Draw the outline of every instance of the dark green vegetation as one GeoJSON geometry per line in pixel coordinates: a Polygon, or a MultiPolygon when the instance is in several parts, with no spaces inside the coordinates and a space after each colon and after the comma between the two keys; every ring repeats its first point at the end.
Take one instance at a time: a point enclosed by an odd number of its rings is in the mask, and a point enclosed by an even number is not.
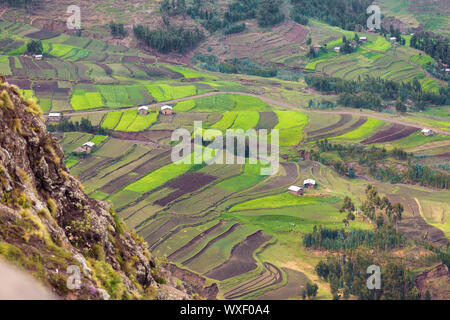
{"type": "Polygon", "coordinates": [[[140,25],[133,26],[133,32],[136,38],[142,43],[147,46],[158,50],[163,53],[167,53],[174,51],[182,53],[196,46],[200,41],[204,39],[204,34],[200,29],[196,28],[192,30],[186,29],[182,27],[178,28],[170,26],[161,29],[151,30],[147,27],[140,25]]]}
{"type": "Polygon", "coordinates": [[[373,2],[369,0],[352,0],[348,1],[344,0],[290,0],[294,7],[294,20],[302,24],[306,24],[307,22],[304,17],[309,17],[317,19],[333,26],[337,26],[347,30],[354,30],[356,24],[357,25],[366,26],[367,17],[366,10],[373,2]]]}
{"type": "Polygon", "coordinates": [[[450,103],[450,87],[440,88],[439,93],[425,92],[417,79],[410,83],[400,83],[383,79],[366,77],[362,79],[354,80],[346,80],[324,76],[306,76],[305,79],[308,85],[317,90],[325,92],[332,92],[340,95],[338,101],[339,104],[350,107],[357,108],[366,108],[379,111],[383,109],[383,101],[400,99],[400,101],[412,100],[414,103],[413,107],[418,110],[422,110],[426,104],[446,105],[450,103]]]}
{"type": "Polygon", "coordinates": [[[425,52],[437,60],[440,60],[441,63],[449,65],[450,63],[450,51],[449,38],[438,35],[433,35],[429,33],[425,32],[421,32],[413,35],[410,41],[410,46],[425,52]]]}
{"type": "Polygon", "coordinates": [[[357,253],[348,256],[344,255],[341,257],[331,257],[323,261],[319,262],[315,269],[318,275],[330,283],[331,291],[333,295],[333,299],[338,300],[341,296],[347,300],[351,294],[363,300],[419,300],[421,295],[415,284],[413,274],[401,264],[392,262],[382,266],[381,273],[383,284],[379,290],[369,290],[366,285],[367,275],[367,268],[372,265],[376,265],[374,259],[362,253],[357,253]]]}
{"type": "Polygon", "coordinates": [[[417,184],[439,188],[448,189],[450,184],[450,175],[446,173],[415,162],[410,154],[399,148],[395,148],[389,151],[384,148],[370,147],[366,147],[359,145],[346,145],[329,143],[327,139],[316,142],[317,151],[311,149],[311,159],[332,167],[340,174],[354,178],[354,171],[351,171],[352,167],[345,163],[357,160],[359,165],[366,168],[371,176],[379,180],[394,183],[402,183],[417,184]],[[399,162],[396,160],[395,167],[387,165],[386,161],[388,158],[403,161],[403,168],[399,170],[399,162]],[[330,153],[338,154],[339,160],[331,160],[336,157],[330,157],[330,153]]]}

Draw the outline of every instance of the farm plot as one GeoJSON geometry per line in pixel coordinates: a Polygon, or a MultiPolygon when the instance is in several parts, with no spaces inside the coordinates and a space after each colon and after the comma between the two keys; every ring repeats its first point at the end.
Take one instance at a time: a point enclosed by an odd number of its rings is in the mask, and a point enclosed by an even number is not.
{"type": "Polygon", "coordinates": [[[247,130],[256,127],[258,123],[259,119],[259,113],[255,111],[242,111],[238,112],[237,117],[231,127],[233,129],[238,129],[247,130]]]}
{"type": "Polygon", "coordinates": [[[277,289],[269,291],[257,297],[257,300],[283,300],[295,298],[300,298],[300,292],[306,288],[306,284],[308,281],[308,277],[303,273],[295,270],[284,268],[283,269],[287,275],[287,283],[283,286],[277,289]]]}
{"type": "Polygon", "coordinates": [[[256,97],[246,96],[235,94],[217,94],[196,99],[195,100],[195,107],[189,110],[196,112],[215,112],[238,111],[265,111],[269,109],[266,103],[256,97]]]}
{"type": "MultiPolygon", "coordinates": [[[[134,182],[135,182],[144,177],[150,172],[152,172],[169,164],[170,164],[170,158],[167,157],[171,154],[165,150],[161,152],[155,152],[147,155],[138,161],[135,162],[131,168],[126,168],[127,172],[119,176],[116,176],[102,187],[100,191],[107,193],[113,193],[134,182]]],[[[122,189],[119,193],[124,191],[122,189]]]]}
{"type": "Polygon", "coordinates": [[[381,130],[380,130],[370,137],[360,142],[363,144],[368,144],[388,142],[406,137],[419,130],[418,128],[410,127],[405,126],[397,124],[393,124],[381,130]]]}
{"type": "Polygon", "coordinates": [[[231,192],[237,192],[248,188],[254,185],[268,176],[261,175],[261,169],[262,165],[260,162],[257,164],[252,164],[246,163],[243,167],[243,172],[239,175],[225,180],[219,183],[218,186],[227,190],[231,192]]]}
{"type": "Polygon", "coordinates": [[[183,98],[196,95],[197,93],[197,89],[194,85],[186,86],[175,86],[164,84],[158,85],[147,85],[146,87],[149,93],[158,101],[166,101],[183,98]]]}
{"type": "Polygon", "coordinates": [[[283,169],[281,174],[271,178],[262,186],[255,191],[262,192],[275,189],[282,187],[288,186],[294,184],[298,177],[298,169],[295,163],[288,162],[280,163],[283,169]]]}
{"type": "Polygon", "coordinates": [[[327,133],[322,133],[310,138],[313,141],[331,137],[338,136],[345,134],[354,130],[362,125],[367,121],[367,117],[361,117],[353,118],[352,116],[352,121],[346,124],[339,128],[336,128],[339,130],[333,130],[327,133]]]}
{"type": "Polygon", "coordinates": [[[253,256],[254,251],[263,244],[271,239],[272,237],[267,235],[261,230],[249,236],[243,241],[237,244],[232,248],[230,257],[227,261],[206,273],[205,276],[221,281],[248,272],[256,268],[257,266],[256,262],[253,256]]]}
{"type": "Polygon", "coordinates": [[[191,193],[211,183],[217,179],[217,177],[198,172],[191,173],[185,174],[169,182],[165,186],[176,190],[167,196],[156,201],[155,204],[161,206],[166,206],[171,202],[181,197],[186,194],[191,193]]]}
{"type": "MultiPolygon", "coordinates": [[[[195,246],[204,241],[208,237],[216,234],[222,230],[223,233],[223,227],[226,226],[225,221],[222,219],[218,222],[214,221],[212,226],[209,226],[209,224],[204,224],[203,227],[209,227],[207,229],[198,233],[198,232],[199,227],[192,228],[188,228],[174,235],[170,241],[170,243],[178,243],[188,240],[185,244],[181,245],[174,251],[168,255],[168,259],[172,261],[176,261],[187,255],[195,246]],[[197,235],[193,236],[193,233],[197,233],[197,235]]],[[[173,244],[165,244],[166,250],[170,250],[173,244]]],[[[157,252],[161,252],[160,248],[157,252]]]]}
{"type": "Polygon", "coordinates": [[[73,94],[71,98],[70,103],[73,109],[76,110],[83,110],[97,108],[104,106],[104,105],[102,97],[99,92],[86,92],[85,90],[77,89],[76,89],[73,94]]]}
{"type": "Polygon", "coordinates": [[[369,118],[366,122],[356,129],[339,136],[333,137],[330,139],[337,139],[351,141],[358,141],[363,139],[372,135],[383,126],[386,124],[382,121],[382,120],[374,118],[369,118]]]}
{"type": "Polygon", "coordinates": [[[107,113],[105,118],[102,123],[101,126],[106,129],[113,129],[116,127],[120,120],[122,115],[122,112],[118,111],[119,112],[111,112],[107,113]]]}
{"type": "Polygon", "coordinates": [[[303,134],[303,130],[308,122],[308,117],[304,114],[300,112],[296,111],[274,111],[277,115],[278,119],[278,124],[273,128],[279,130],[280,145],[285,146],[290,146],[298,144],[302,140],[303,134]]]}
{"type": "MultiPolygon", "coordinates": [[[[229,227],[226,231],[218,235],[207,242],[205,246],[201,248],[201,250],[196,253],[192,256],[182,262],[182,265],[189,266],[193,269],[201,272],[204,270],[208,270],[208,266],[206,266],[202,263],[197,263],[199,262],[194,260],[207,256],[206,252],[217,243],[221,240],[225,239],[229,236],[232,237],[238,234],[233,232],[241,225],[239,223],[235,223],[229,227]]],[[[222,246],[219,247],[222,248],[222,246]]]]}
{"type": "Polygon", "coordinates": [[[273,129],[278,123],[278,118],[275,112],[260,112],[259,115],[260,115],[258,125],[257,123],[256,129],[273,129]]]}
{"type": "Polygon", "coordinates": [[[265,268],[258,277],[252,279],[232,288],[224,293],[224,297],[227,299],[235,299],[243,297],[248,295],[252,293],[277,284],[282,281],[282,273],[277,267],[272,264],[265,262],[264,265],[265,268]]]}
{"type": "Polygon", "coordinates": [[[229,211],[231,212],[245,210],[277,208],[293,206],[306,205],[321,203],[334,203],[338,201],[338,199],[333,197],[324,197],[306,196],[298,197],[286,192],[275,195],[273,195],[255,199],[246,202],[240,203],[232,207],[229,211]]]}
{"type": "Polygon", "coordinates": [[[137,112],[137,110],[127,110],[129,111],[124,111],[121,116],[119,123],[117,125],[114,129],[117,131],[127,131],[127,129],[135,120],[138,115],[137,112]]]}
{"type": "Polygon", "coordinates": [[[221,119],[213,125],[210,127],[213,128],[218,129],[222,131],[224,131],[232,126],[233,126],[238,114],[237,112],[232,112],[226,111],[228,112],[223,113],[221,119]]]}
{"type": "MultiPolygon", "coordinates": [[[[307,130],[306,132],[307,140],[316,140],[315,136],[320,136],[327,133],[331,132],[336,129],[340,128],[344,126],[352,120],[352,116],[347,114],[343,114],[345,115],[339,115],[339,120],[335,123],[328,126],[322,127],[318,129],[312,130],[307,130]]],[[[320,117],[314,116],[312,116],[311,127],[311,129],[318,126],[323,126],[324,123],[328,123],[325,120],[324,122],[321,114],[320,117]],[[318,118],[320,119],[320,123],[312,123],[313,119],[317,121],[317,117],[318,118]]],[[[330,120],[333,119],[332,117],[330,120]]],[[[331,115],[334,116],[336,115],[331,115]]]]}

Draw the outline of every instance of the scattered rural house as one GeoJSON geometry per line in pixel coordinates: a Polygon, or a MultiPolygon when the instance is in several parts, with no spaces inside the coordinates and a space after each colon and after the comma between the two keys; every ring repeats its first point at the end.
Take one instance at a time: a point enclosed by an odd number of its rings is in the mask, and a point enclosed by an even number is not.
{"type": "Polygon", "coordinates": [[[313,47],[315,52],[318,53],[322,47],[321,45],[315,44],[313,47]]]}
{"type": "Polygon", "coordinates": [[[173,108],[171,106],[165,105],[161,107],[161,113],[165,115],[171,115],[173,112],[173,108]]]}
{"type": "Polygon", "coordinates": [[[363,36],[365,37],[361,37],[359,38],[361,42],[367,42],[367,37],[363,36]]]}
{"type": "Polygon", "coordinates": [[[33,58],[38,61],[42,60],[43,56],[44,55],[40,54],[38,55],[33,55],[33,58]]]}
{"type": "Polygon", "coordinates": [[[48,118],[49,121],[58,122],[62,120],[62,114],[60,113],[49,113],[48,118]]]}
{"type": "Polygon", "coordinates": [[[138,114],[141,115],[147,115],[149,113],[149,109],[148,106],[140,106],[138,109],[138,114]]]}
{"type": "Polygon", "coordinates": [[[450,73],[450,68],[446,68],[445,71],[446,73],[450,73]]]}
{"type": "Polygon", "coordinates": [[[368,32],[371,33],[375,33],[375,28],[369,28],[368,32]]]}
{"type": "Polygon", "coordinates": [[[304,189],[302,187],[291,185],[288,189],[290,193],[296,196],[300,196],[304,194],[304,189]]]}
{"type": "Polygon", "coordinates": [[[334,51],[337,53],[340,53],[340,47],[334,47],[334,51]]]}
{"type": "Polygon", "coordinates": [[[390,37],[390,41],[393,42],[394,42],[398,39],[395,37],[390,37]]]}
{"type": "Polygon", "coordinates": [[[313,179],[305,179],[303,183],[305,188],[314,188],[316,184],[316,181],[313,179]]]}
{"type": "Polygon", "coordinates": [[[75,149],[74,152],[74,153],[79,154],[90,154],[92,150],[95,146],[95,143],[93,142],[87,142],[82,145],[82,146],[75,149]]]}
{"type": "Polygon", "coordinates": [[[434,135],[434,131],[433,131],[430,129],[424,129],[421,131],[424,136],[429,136],[434,135]]]}

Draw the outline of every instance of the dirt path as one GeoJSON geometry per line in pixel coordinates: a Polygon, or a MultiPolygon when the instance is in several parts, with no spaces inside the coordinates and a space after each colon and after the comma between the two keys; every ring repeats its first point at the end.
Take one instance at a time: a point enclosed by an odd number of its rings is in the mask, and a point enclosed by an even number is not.
{"type": "MultiPolygon", "coordinates": [[[[299,108],[282,101],[273,99],[256,94],[240,92],[210,92],[204,94],[157,103],[149,105],[149,107],[156,107],[168,104],[172,104],[184,101],[206,97],[221,94],[232,94],[248,96],[258,98],[264,102],[285,108],[298,110],[299,108]]],[[[425,127],[422,125],[398,119],[395,119],[388,117],[363,111],[333,110],[316,110],[312,109],[307,111],[312,112],[334,114],[364,116],[379,119],[391,123],[422,129],[425,127]]],[[[134,109],[136,107],[127,107],[125,108],[107,110],[102,110],[78,112],[66,112],[64,116],[79,116],[112,112],[134,109]]],[[[428,126],[426,126],[441,134],[450,136],[450,132],[428,126]]]]}

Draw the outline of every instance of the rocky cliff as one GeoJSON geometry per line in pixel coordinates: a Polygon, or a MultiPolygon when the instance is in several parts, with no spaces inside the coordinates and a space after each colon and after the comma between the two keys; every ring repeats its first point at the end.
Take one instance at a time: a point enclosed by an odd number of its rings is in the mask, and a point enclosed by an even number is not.
{"type": "Polygon", "coordinates": [[[28,271],[58,296],[64,299],[119,299],[164,298],[179,299],[190,298],[187,294],[165,284],[157,259],[152,258],[143,239],[128,230],[120,222],[114,211],[105,203],[90,198],[85,194],[79,181],[70,175],[62,160],[64,155],[60,146],[47,132],[40,109],[33,100],[26,100],[17,87],[10,85],[1,78],[0,83],[0,256],[20,268],[28,271]],[[80,282],[76,274],[80,270],[80,282]]]}

